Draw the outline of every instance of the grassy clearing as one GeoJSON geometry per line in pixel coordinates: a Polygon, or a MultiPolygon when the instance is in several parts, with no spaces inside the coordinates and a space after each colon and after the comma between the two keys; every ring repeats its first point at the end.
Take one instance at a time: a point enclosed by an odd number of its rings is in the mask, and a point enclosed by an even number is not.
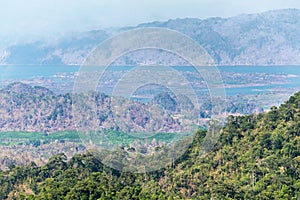
{"type": "Polygon", "coordinates": [[[180,139],[185,136],[183,134],[169,133],[160,133],[146,137],[137,137],[140,135],[146,135],[142,133],[136,133],[133,135],[128,134],[109,130],[111,131],[105,131],[104,135],[97,132],[92,132],[85,136],[85,133],[79,133],[76,131],[68,131],[58,132],[50,134],[41,133],[23,132],[0,132],[0,145],[4,146],[15,145],[19,145],[26,144],[24,145],[35,144],[41,142],[46,143],[56,141],[67,141],[79,143],[87,141],[84,140],[91,140],[96,143],[100,142],[115,145],[119,144],[126,145],[131,144],[138,140],[139,141],[151,141],[155,139],[158,142],[162,142],[169,143],[180,139]]]}

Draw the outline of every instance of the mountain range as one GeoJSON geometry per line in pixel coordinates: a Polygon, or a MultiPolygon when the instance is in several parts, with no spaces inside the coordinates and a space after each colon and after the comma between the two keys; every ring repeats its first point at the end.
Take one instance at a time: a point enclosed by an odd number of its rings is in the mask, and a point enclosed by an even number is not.
{"type": "MultiPolygon", "coordinates": [[[[206,50],[211,56],[217,65],[300,65],[300,10],[294,9],[284,9],[255,14],[246,14],[228,18],[219,18],[219,17],[204,19],[189,18],[181,19],[172,19],[167,21],[146,23],[133,27],[124,27],[113,29],[94,30],[90,31],[67,34],[61,38],[50,41],[43,41],[43,40],[19,43],[8,46],[0,51],[0,64],[33,64],[80,65],[93,49],[104,40],[122,32],[136,28],[155,27],[167,28],[181,32],[192,38],[206,50]]],[[[174,65],[183,65],[179,58],[174,60],[170,54],[153,51],[149,51],[143,52],[138,52],[124,57],[123,61],[118,61],[117,64],[124,65],[134,65],[140,63],[143,59],[145,64],[148,64],[159,57],[160,63],[162,59],[166,63],[174,65]]]]}

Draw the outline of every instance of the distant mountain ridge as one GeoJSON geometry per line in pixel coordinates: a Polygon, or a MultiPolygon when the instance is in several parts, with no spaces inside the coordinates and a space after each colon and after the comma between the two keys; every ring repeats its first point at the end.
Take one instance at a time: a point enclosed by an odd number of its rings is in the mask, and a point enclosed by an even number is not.
{"type": "MultiPolygon", "coordinates": [[[[189,36],[203,46],[212,57],[217,65],[300,65],[300,10],[294,9],[284,9],[255,14],[240,15],[229,18],[210,18],[205,20],[188,18],[184,19],[175,19],[163,22],[154,22],[141,24],[135,27],[125,27],[113,31],[107,30],[97,30],[73,34],[52,42],[46,42],[40,41],[23,44],[19,44],[8,47],[0,52],[0,63],[5,64],[81,64],[93,48],[106,39],[125,30],[130,30],[135,28],[152,27],[158,27],[167,28],[181,32],[189,36]]],[[[169,64],[176,65],[183,65],[182,61],[173,59],[172,55],[155,51],[149,51],[145,53],[137,52],[126,57],[126,59],[118,60],[117,64],[122,65],[134,65],[139,63],[143,59],[146,65],[159,57],[160,65],[162,60],[169,64]]]]}

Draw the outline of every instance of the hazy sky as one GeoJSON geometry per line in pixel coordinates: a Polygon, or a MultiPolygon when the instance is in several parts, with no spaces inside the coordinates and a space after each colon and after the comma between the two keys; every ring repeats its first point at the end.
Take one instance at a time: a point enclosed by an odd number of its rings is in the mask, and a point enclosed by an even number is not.
{"type": "Polygon", "coordinates": [[[166,20],[172,18],[194,17],[205,18],[216,16],[227,17],[243,13],[253,13],[276,9],[287,8],[300,8],[300,4],[299,0],[0,0],[0,38],[6,38],[15,36],[38,35],[46,35],[56,33],[60,33],[85,30],[96,28],[119,26],[135,25],[139,23],[157,20],[166,20]]]}

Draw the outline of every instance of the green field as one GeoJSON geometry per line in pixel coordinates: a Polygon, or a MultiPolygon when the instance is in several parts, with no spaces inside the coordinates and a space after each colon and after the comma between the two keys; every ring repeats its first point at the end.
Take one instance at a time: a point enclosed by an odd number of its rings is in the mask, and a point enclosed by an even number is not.
{"type": "MultiPolygon", "coordinates": [[[[133,143],[136,141],[147,142],[151,141],[155,139],[158,142],[170,143],[171,142],[177,141],[186,136],[185,134],[171,133],[159,133],[145,138],[141,137],[137,137],[140,133],[136,133],[133,135],[128,134],[109,130],[111,131],[105,131],[104,135],[99,133],[100,132],[79,133],[76,131],[69,131],[57,132],[50,134],[41,133],[25,132],[0,132],[0,145],[6,145],[4,146],[15,145],[31,145],[29,144],[37,145],[41,143],[48,143],[56,141],[66,141],[70,142],[83,143],[88,142],[88,140],[92,140],[94,144],[105,143],[112,145],[128,145],[133,143]]],[[[141,133],[139,135],[146,135],[141,133]]]]}
{"type": "Polygon", "coordinates": [[[38,142],[48,143],[57,140],[61,141],[66,140],[75,142],[80,140],[80,138],[77,132],[75,131],[66,131],[62,132],[58,132],[51,134],[40,133],[26,132],[1,132],[0,135],[0,145],[7,145],[5,146],[12,145],[20,145],[24,144],[27,145],[31,144],[35,144],[38,142]]]}

